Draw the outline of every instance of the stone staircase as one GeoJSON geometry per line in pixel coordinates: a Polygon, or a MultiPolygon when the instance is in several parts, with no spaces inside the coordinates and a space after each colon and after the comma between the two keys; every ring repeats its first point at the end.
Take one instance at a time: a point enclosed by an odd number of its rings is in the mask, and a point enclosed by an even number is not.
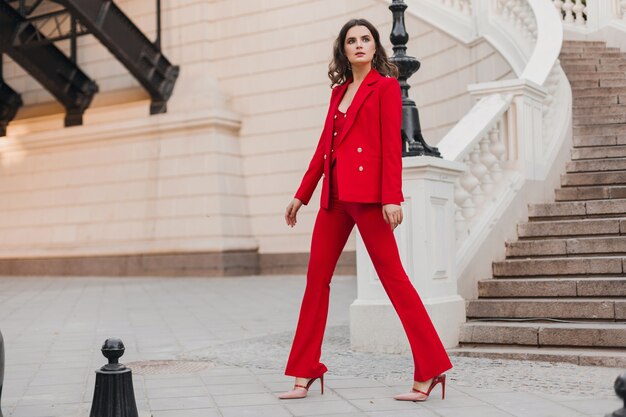
{"type": "Polygon", "coordinates": [[[530,205],[528,222],[518,225],[518,241],[506,242],[506,260],[493,263],[493,278],[478,282],[479,299],[467,302],[467,322],[461,327],[460,347],[449,352],[454,355],[554,361],[590,365],[626,367],[626,55],[615,48],[607,48],[604,42],[566,41],[560,56],[561,64],[570,81],[573,94],[573,148],[554,203],[530,205]]]}

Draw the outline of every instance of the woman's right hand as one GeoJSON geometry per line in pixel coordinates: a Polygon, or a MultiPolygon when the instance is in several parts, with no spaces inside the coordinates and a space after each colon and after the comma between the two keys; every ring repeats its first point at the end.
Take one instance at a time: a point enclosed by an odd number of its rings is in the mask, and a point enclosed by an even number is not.
{"type": "Polygon", "coordinates": [[[286,209],[285,214],[285,218],[287,225],[292,227],[296,225],[297,220],[296,215],[297,217],[297,212],[303,204],[301,200],[294,198],[289,204],[286,209]]]}

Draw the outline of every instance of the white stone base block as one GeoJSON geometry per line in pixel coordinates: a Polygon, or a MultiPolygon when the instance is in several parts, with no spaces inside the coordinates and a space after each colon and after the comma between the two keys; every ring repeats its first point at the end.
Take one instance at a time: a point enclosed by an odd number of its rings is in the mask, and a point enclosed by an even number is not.
{"type": "MultiPolygon", "coordinates": [[[[454,184],[465,165],[432,157],[403,158],[403,188],[405,200],[402,205],[404,214],[403,224],[397,227],[394,232],[401,260],[408,277],[424,304],[444,346],[449,349],[458,345],[459,325],[465,321],[465,302],[458,293],[456,270],[454,184]]],[[[351,306],[350,315],[351,349],[358,351],[393,353],[410,352],[407,338],[398,316],[390,302],[370,259],[362,239],[357,233],[357,298],[351,306]]]]}
{"type": "MultiPolygon", "coordinates": [[[[407,337],[400,320],[392,304],[388,301],[357,300],[350,305],[350,328],[351,348],[355,351],[400,354],[410,354],[411,352],[407,337]]],[[[460,325],[465,322],[465,301],[459,296],[435,300],[422,300],[445,348],[457,347],[460,325]]]]}

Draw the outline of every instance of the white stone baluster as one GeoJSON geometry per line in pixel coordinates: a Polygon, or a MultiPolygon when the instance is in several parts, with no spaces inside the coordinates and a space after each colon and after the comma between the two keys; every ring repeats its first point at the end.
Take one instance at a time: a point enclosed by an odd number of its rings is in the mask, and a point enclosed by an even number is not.
{"type": "Polygon", "coordinates": [[[526,0],[498,0],[495,7],[496,13],[503,20],[513,36],[519,37],[524,40],[528,47],[532,49],[536,40],[537,35],[536,20],[531,7],[526,0]]]}
{"type": "Polygon", "coordinates": [[[565,15],[563,21],[566,23],[573,23],[574,21],[574,16],[572,12],[573,6],[574,8],[574,3],[570,0],[566,0],[565,3],[562,8],[565,12],[565,15]]]}
{"type": "Polygon", "coordinates": [[[506,152],[506,148],[504,144],[504,136],[500,134],[501,130],[499,126],[501,122],[498,122],[489,132],[489,149],[496,159],[496,161],[493,165],[491,170],[493,179],[497,184],[503,176],[502,163],[503,156],[506,152]]]}
{"type": "Polygon", "coordinates": [[[472,149],[470,156],[470,170],[478,182],[478,185],[474,189],[472,193],[473,199],[475,206],[480,207],[485,201],[485,193],[483,189],[483,179],[487,172],[487,170],[481,163],[479,159],[480,153],[480,146],[477,142],[472,149]]]}
{"type": "Polygon", "coordinates": [[[494,189],[494,182],[493,178],[491,174],[493,167],[497,162],[497,160],[489,148],[489,133],[480,140],[480,154],[479,159],[481,164],[485,167],[487,171],[483,178],[482,187],[486,195],[490,196],[494,189]]]}
{"type": "Polygon", "coordinates": [[[471,0],[440,0],[443,6],[451,9],[456,12],[467,16],[471,16],[471,10],[472,12],[471,4],[471,0]]]}
{"type": "Polygon", "coordinates": [[[558,88],[558,83],[560,79],[559,74],[560,65],[558,59],[550,72],[550,73],[544,85],[547,91],[547,94],[543,101],[542,112],[544,122],[543,125],[543,136],[544,142],[549,142],[552,137],[552,132],[554,127],[551,122],[555,113],[558,104],[555,99],[558,88]]]}
{"type": "Polygon", "coordinates": [[[498,3],[499,8],[498,9],[498,13],[503,16],[504,20],[510,20],[513,12],[513,8],[515,4],[515,0],[502,0],[502,1],[498,3]]]}
{"type": "Polygon", "coordinates": [[[562,0],[554,0],[553,3],[559,14],[561,14],[563,9],[563,4],[564,4],[562,0]]]}
{"type": "Polygon", "coordinates": [[[536,36],[536,29],[534,25],[535,20],[531,11],[526,11],[523,18],[524,20],[525,36],[528,42],[532,44],[535,40],[536,36]]]}
{"type": "Polygon", "coordinates": [[[625,21],[626,21],[626,0],[621,0],[619,5],[620,7],[621,18],[625,21]]]}
{"type": "Polygon", "coordinates": [[[574,6],[572,10],[575,15],[575,24],[581,26],[585,25],[586,21],[584,15],[583,17],[583,12],[585,7],[582,2],[582,0],[576,0],[576,4],[574,6]]]}
{"type": "Polygon", "coordinates": [[[523,23],[522,12],[523,10],[519,2],[515,2],[515,4],[513,8],[512,9],[512,17],[515,29],[519,32],[522,32],[524,27],[523,23]]]}
{"type": "MultiPolygon", "coordinates": [[[[460,184],[462,187],[470,196],[463,204],[462,211],[464,219],[468,222],[473,218],[476,213],[476,209],[475,204],[473,197],[473,193],[475,189],[479,187],[480,182],[472,173],[470,169],[467,169],[462,175],[460,179],[460,184]]],[[[469,167],[471,164],[469,155],[466,155],[462,161],[469,167]]]]}
{"type": "Polygon", "coordinates": [[[466,236],[467,232],[467,225],[466,218],[464,214],[464,208],[468,200],[471,207],[471,196],[464,188],[461,184],[460,177],[458,177],[455,183],[454,193],[455,209],[455,226],[457,241],[461,241],[466,236]]]}
{"type": "Polygon", "coordinates": [[[471,16],[472,12],[471,1],[469,0],[464,0],[462,3],[462,10],[463,14],[468,15],[466,16],[471,16]]]}

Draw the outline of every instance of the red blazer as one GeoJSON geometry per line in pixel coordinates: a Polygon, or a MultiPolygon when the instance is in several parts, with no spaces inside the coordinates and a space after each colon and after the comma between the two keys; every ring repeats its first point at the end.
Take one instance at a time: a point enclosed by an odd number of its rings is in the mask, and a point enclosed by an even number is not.
{"type": "MultiPolygon", "coordinates": [[[[401,136],[402,108],[401,91],[397,79],[390,77],[384,77],[373,68],[361,83],[351,104],[346,112],[347,116],[341,133],[334,138],[334,152],[336,156],[339,195],[339,200],[349,202],[392,204],[399,204],[404,200],[402,192],[402,143],[401,136]]],[[[333,117],[341,99],[351,79],[333,88],[329,108],[324,127],[314,154],[295,196],[307,205],[321,177],[323,182],[320,206],[324,208],[329,208],[329,183],[331,143],[333,132],[333,117]]]]}

